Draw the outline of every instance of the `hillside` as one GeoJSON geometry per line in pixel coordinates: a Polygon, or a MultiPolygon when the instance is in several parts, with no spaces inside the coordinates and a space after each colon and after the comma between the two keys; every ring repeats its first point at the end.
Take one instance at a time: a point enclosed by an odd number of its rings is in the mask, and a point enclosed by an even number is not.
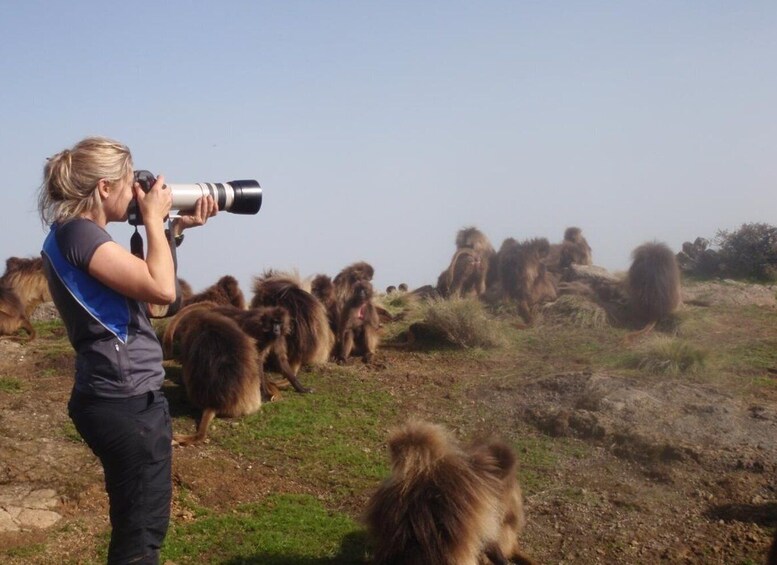
{"type": "MultiPolygon", "coordinates": [[[[358,519],[371,490],[387,472],[386,435],[391,427],[413,415],[446,424],[463,440],[494,432],[517,448],[527,513],[525,548],[540,563],[684,563],[761,564],[777,521],[777,302],[774,288],[729,282],[685,282],[685,305],[672,322],[633,346],[622,345],[623,330],[566,316],[551,307],[531,329],[515,329],[504,312],[506,345],[491,350],[391,346],[402,324],[390,324],[383,329],[386,343],[370,366],[357,361],[304,370],[300,379],[316,391],[306,396],[289,391],[248,419],[215,421],[207,444],[175,449],[173,522],[163,556],[174,563],[361,563],[369,547],[358,519]]],[[[74,355],[57,319],[36,321],[39,338],[25,345],[0,340],[0,560],[4,563],[98,563],[104,560],[107,538],[107,502],[99,464],[75,432],[66,414],[74,355]]],[[[165,386],[177,431],[193,431],[198,415],[187,403],[177,364],[170,360],[165,386]]]]}

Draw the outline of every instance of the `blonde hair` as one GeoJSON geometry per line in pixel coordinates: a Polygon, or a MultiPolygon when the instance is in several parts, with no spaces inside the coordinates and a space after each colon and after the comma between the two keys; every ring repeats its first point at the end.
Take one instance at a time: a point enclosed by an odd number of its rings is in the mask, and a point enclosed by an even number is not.
{"type": "Polygon", "coordinates": [[[99,180],[119,181],[133,168],[132,157],[128,148],[119,142],[103,137],[88,137],[79,142],[70,149],[66,149],[47,159],[44,169],[44,179],[39,191],[38,200],[38,208],[41,220],[45,224],[63,221],[93,210],[99,209],[101,202],[97,188],[99,180]]]}

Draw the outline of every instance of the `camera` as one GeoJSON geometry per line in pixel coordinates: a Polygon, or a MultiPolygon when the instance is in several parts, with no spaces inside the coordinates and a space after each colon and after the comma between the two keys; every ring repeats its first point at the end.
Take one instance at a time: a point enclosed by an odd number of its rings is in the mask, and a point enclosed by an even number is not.
{"type": "MultiPolygon", "coordinates": [[[[262,202],[262,190],[257,180],[234,180],[234,181],[215,183],[167,184],[167,188],[171,190],[172,198],[172,209],[184,212],[193,210],[196,202],[202,196],[212,196],[217,203],[219,211],[224,211],[237,214],[252,215],[259,212],[262,202]]],[[[148,192],[156,181],[155,175],[146,170],[135,170],[134,175],[134,182],[138,182],[144,191],[148,192]]],[[[128,209],[128,222],[132,225],[142,225],[143,221],[135,199],[132,199],[128,209]]]]}

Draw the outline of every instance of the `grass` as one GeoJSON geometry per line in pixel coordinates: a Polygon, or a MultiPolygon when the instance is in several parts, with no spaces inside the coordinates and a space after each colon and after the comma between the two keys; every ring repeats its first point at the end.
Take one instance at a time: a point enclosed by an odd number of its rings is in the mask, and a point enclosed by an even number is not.
{"type": "Polygon", "coordinates": [[[346,368],[326,375],[305,374],[305,384],[313,387],[314,392],[305,396],[287,391],[280,402],[264,404],[260,411],[248,417],[232,422],[227,430],[218,420],[212,427],[211,438],[223,448],[246,457],[259,459],[282,472],[306,477],[310,482],[327,484],[330,498],[365,488],[374,483],[387,473],[383,444],[387,423],[396,420],[396,405],[391,396],[379,390],[370,380],[359,378],[346,368]]]}
{"type": "Polygon", "coordinates": [[[281,494],[271,496],[261,503],[241,506],[222,514],[210,514],[186,524],[173,523],[167,538],[161,561],[171,560],[177,563],[216,563],[282,565],[325,563],[334,564],[363,563],[366,549],[366,540],[362,528],[347,515],[328,511],[314,496],[281,494]]]}
{"type": "Polygon", "coordinates": [[[77,431],[72,421],[68,420],[62,427],[61,433],[63,437],[72,442],[81,444],[85,443],[83,439],[77,431]]]}
{"type": "Polygon", "coordinates": [[[608,324],[608,319],[606,311],[602,308],[583,297],[572,295],[562,295],[554,302],[545,307],[543,311],[544,316],[549,320],[557,324],[570,325],[580,328],[605,328],[608,324]]]}
{"type": "Polygon", "coordinates": [[[696,374],[705,368],[708,352],[704,349],[684,340],[663,336],[655,336],[640,345],[638,349],[624,356],[623,367],[637,369],[651,374],[668,375],[696,374]]]}
{"type": "Polygon", "coordinates": [[[23,386],[20,380],[13,377],[8,377],[0,376],[0,392],[15,394],[19,393],[23,391],[23,386]]]}
{"type": "Polygon", "coordinates": [[[473,299],[456,299],[448,300],[436,299],[425,302],[422,307],[422,323],[427,329],[429,334],[437,336],[443,341],[456,347],[465,349],[474,347],[485,348],[494,348],[506,345],[505,334],[505,324],[491,316],[480,301],[473,299]]]}
{"type": "Polygon", "coordinates": [[[418,301],[417,297],[407,292],[396,291],[389,294],[384,294],[377,297],[376,303],[385,308],[393,317],[401,314],[405,314],[408,309],[413,307],[418,301]]]}
{"type": "Polygon", "coordinates": [[[50,320],[34,322],[33,325],[36,331],[38,338],[62,337],[66,335],[64,326],[61,321],[56,319],[54,320],[50,320]]]}

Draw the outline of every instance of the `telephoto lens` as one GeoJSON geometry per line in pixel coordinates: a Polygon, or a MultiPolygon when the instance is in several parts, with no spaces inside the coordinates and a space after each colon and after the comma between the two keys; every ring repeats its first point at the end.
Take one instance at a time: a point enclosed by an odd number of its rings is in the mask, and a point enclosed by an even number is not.
{"type": "MultiPolygon", "coordinates": [[[[218,210],[243,215],[256,215],[262,206],[262,190],[257,180],[234,180],[229,182],[211,183],[167,184],[172,196],[172,208],[182,212],[187,212],[193,210],[196,202],[202,196],[212,196],[218,205],[218,210]]],[[[148,192],[156,180],[153,174],[145,170],[134,171],[134,180],[139,183],[144,191],[148,192]]],[[[130,224],[135,225],[143,224],[134,198],[128,209],[128,220],[130,224]]]]}

